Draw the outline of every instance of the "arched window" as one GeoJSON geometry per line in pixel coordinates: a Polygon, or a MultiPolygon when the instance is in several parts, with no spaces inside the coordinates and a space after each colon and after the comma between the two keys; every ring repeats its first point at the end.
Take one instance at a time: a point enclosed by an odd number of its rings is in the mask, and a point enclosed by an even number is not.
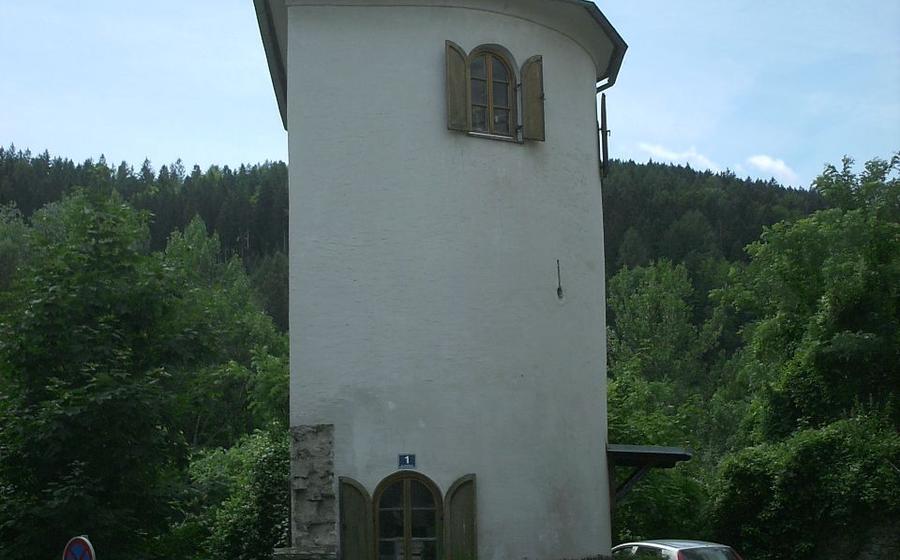
{"type": "Polygon", "coordinates": [[[493,50],[477,50],[469,56],[471,115],[472,131],[481,132],[504,136],[514,136],[516,124],[515,113],[516,98],[515,93],[515,76],[509,63],[503,55],[493,50]]]}
{"type": "Polygon", "coordinates": [[[439,548],[441,544],[442,514],[441,494],[436,485],[427,478],[417,473],[409,472],[401,472],[390,476],[380,483],[374,494],[375,516],[375,529],[378,560],[437,560],[439,548]]]}
{"type": "Polygon", "coordinates": [[[463,48],[449,40],[445,42],[446,54],[447,129],[468,133],[474,136],[499,140],[523,142],[527,140],[545,141],[543,59],[540,55],[531,56],[516,75],[513,55],[501,45],[489,44],[477,47],[467,54],[463,48]],[[520,118],[517,114],[520,108],[522,113],[520,118]]]}

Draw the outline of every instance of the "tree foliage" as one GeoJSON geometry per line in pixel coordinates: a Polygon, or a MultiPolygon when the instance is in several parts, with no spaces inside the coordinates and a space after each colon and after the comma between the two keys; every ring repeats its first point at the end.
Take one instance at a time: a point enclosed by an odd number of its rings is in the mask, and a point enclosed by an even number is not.
{"type": "Polygon", "coordinates": [[[61,550],[67,536],[88,532],[111,557],[145,549],[149,535],[165,529],[168,512],[166,481],[184,458],[181,437],[168,428],[169,398],[163,388],[167,377],[160,324],[174,302],[164,287],[164,272],[158,261],[146,256],[147,215],[132,211],[118,199],[95,199],[82,192],[38,211],[28,234],[29,257],[6,295],[5,314],[0,323],[0,372],[5,390],[0,408],[0,478],[3,482],[0,503],[0,536],[6,554],[14,558],[49,557],[61,550]]]}
{"type": "Polygon", "coordinates": [[[628,372],[648,380],[666,380],[677,379],[686,385],[701,383],[705,379],[703,357],[716,342],[712,324],[705,328],[696,326],[690,300],[694,291],[686,267],[663,260],[647,266],[630,269],[623,269],[610,280],[608,290],[609,313],[612,325],[609,329],[609,363],[612,376],[628,372]]]}
{"type": "Polygon", "coordinates": [[[609,282],[610,334],[609,434],[615,442],[680,444],[695,449],[694,460],[669,472],[653,474],[638,486],[614,516],[617,539],[684,536],[712,538],[733,545],[750,557],[766,559],[877,558],[897,556],[898,510],[898,388],[900,356],[900,209],[899,157],[872,160],[856,175],[851,160],[845,159],[840,170],[829,165],[813,186],[830,207],[761,226],[761,236],[747,247],[746,259],[736,259],[715,233],[720,224],[692,210],[675,219],[657,243],[638,217],[626,232],[622,248],[637,247],[638,259],[620,254],[617,262],[642,266],[621,269],[609,282]],[[654,257],[658,250],[678,264],[654,257]],[[720,254],[732,261],[724,268],[720,254]]]}
{"type": "Polygon", "coordinates": [[[761,560],[781,560],[867,558],[892,558],[900,554],[900,543],[896,539],[900,521],[900,438],[895,426],[876,417],[864,415],[836,421],[822,428],[799,430],[784,441],[749,447],[725,458],[720,465],[711,516],[715,534],[723,541],[735,544],[749,557],[761,560]]]}
{"type": "Polygon", "coordinates": [[[846,159],[841,173],[830,166],[814,185],[836,206],[791,223],[781,223],[766,229],[760,240],[747,248],[752,260],[723,292],[723,301],[753,317],[744,329],[747,351],[742,366],[760,389],[754,393],[746,424],[757,444],[722,460],[713,514],[717,533],[760,559],[879,557],[898,553],[894,538],[892,553],[873,544],[879,540],[871,531],[896,535],[900,529],[898,509],[898,443],[897,382],[900,377],[900,227],[896,204],[900,183],[891,173],[899,170],[897,157],[888,162],[873,159],[857,177],[846,159]]]}
{"type": "Polygon", "coordinates": [[[174,505],[184,476],[189,445],[230,445],[259,426],[286,419],[286,341],[254,300],[255,294],[239,261],[219,259],[216,236],[209,236],[199,219],[172,236],[165,253],[150,252],[149,213],[133,209],[116,194],[80,190],[34,213],[28,225],[8,213],[3,226],[14,230],[29,251],[18,256],[0,305],[0,534],[5,553],[12,558],[51,557],[75,534],[88,534],[106,558],[152,557],[160,537],[184,514],[174,505]]]}
{"type": "Polygon", "coordinates": [[[896,157],[891,164],[878,160],[868,163],[862,178],[850,173],[847,159],[839,182],[832,167],[815,184],[824,185],[824,196],[844,206],[821,211],[795,222],[778,224],[766,230],[759,241],[747,247],[752,260],[725,293],[725,302],[755,318],[746,326],[745,335],[750,355],[766,373],[767,389],[759,394],[757,412],[762,437],[773,439],[786,436],[796,429],[815,427],[848,416],[861,407],[892,408],[895,425],[900,425],[893,400],[900,373],[900,217],[890,202],[900,188],[898,180],[886,174],[900,162],[896,157]]]}

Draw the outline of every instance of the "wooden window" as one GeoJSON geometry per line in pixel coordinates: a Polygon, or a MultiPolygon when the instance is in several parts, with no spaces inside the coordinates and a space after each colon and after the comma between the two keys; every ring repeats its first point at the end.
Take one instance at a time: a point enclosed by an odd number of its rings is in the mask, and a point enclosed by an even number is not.
{"type": "Polygon", "coordinates": [[[458,45],[450,41],[445,41],[446,59],[447,127],[452,130],[470,132],[514,140],[545,140],[543,65],[541,56],[531,56],[522,67],[520,75],[516,75],[511,54],[500,45],[484,45],[477,47],[468,54],[458,45]],[[518,112],[521,106],[522,118],[520,124],[518,112]],[[521,88],[516,82],[521,79],[521,88]]]}
{"type": "Polygon", "coordinates": [[[476,50],[469,58],[471,125],[471,131],[510,137],[515,136],[517,123],[515,115],[516,96],[515,77],[510,65],[502,54],[491,50],[476,50]]]}
{"type": "Polygon", "coordinates": [[[375,527],[377,554],[378,560],[438,560],[440,552],[442,529],[442,503],[440,493],[434,483],[420,474],[411,472],[401,472],[391,476],[380,483],[374,495],[375,513],[375,527]]]}

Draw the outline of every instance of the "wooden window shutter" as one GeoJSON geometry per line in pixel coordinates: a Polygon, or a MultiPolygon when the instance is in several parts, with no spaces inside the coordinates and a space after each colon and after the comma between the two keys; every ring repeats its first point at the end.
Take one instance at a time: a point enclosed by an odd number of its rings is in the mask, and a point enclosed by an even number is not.
{"type": "Polygon", "coordinates": [[[445,548],[447,560],[473,560],[477,559],[476,524],[476,485],[474,473],[459,478],[447,491],[445,502],[445,548]]]}
{"type": "Polygon", "coordinates": [[[523,64],[521,72],[523,116],[523,139],[528,140],[545,141],[544,102],[543,74],[542,65],[542,56],[538,55],[530,58],[523,64]]]}
{"type": "Polygon", "coordinates": [[[460,46],[448,40],[446,44],[446,86],[447,108],[447,125],[449,130],[468,131],[469,107],[468,97],[469,89],[467,76],[468,72],[467,56],[460,46]]]}
{"type": "Polygon", "coordinates": [[[372,503],[369,494],[361,484],[350,478],[340,476],[339,499],[341,530],[340,538],[341,542],[341,558],[347,560],[373,560],[375,547],[373,537],[372,503]]]}

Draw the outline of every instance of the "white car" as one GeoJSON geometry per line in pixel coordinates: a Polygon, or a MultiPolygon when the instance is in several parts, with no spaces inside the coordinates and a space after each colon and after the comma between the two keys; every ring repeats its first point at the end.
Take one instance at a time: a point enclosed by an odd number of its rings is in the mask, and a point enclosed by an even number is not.
{"type": "Polygon", "coordinates": [[[626,543],[615,546],[612,550],[613,560],[741,560],[740,556],[729,546],[720,544],[701,541],[670,539],[672,540],[654,540],[626,543]]]}

